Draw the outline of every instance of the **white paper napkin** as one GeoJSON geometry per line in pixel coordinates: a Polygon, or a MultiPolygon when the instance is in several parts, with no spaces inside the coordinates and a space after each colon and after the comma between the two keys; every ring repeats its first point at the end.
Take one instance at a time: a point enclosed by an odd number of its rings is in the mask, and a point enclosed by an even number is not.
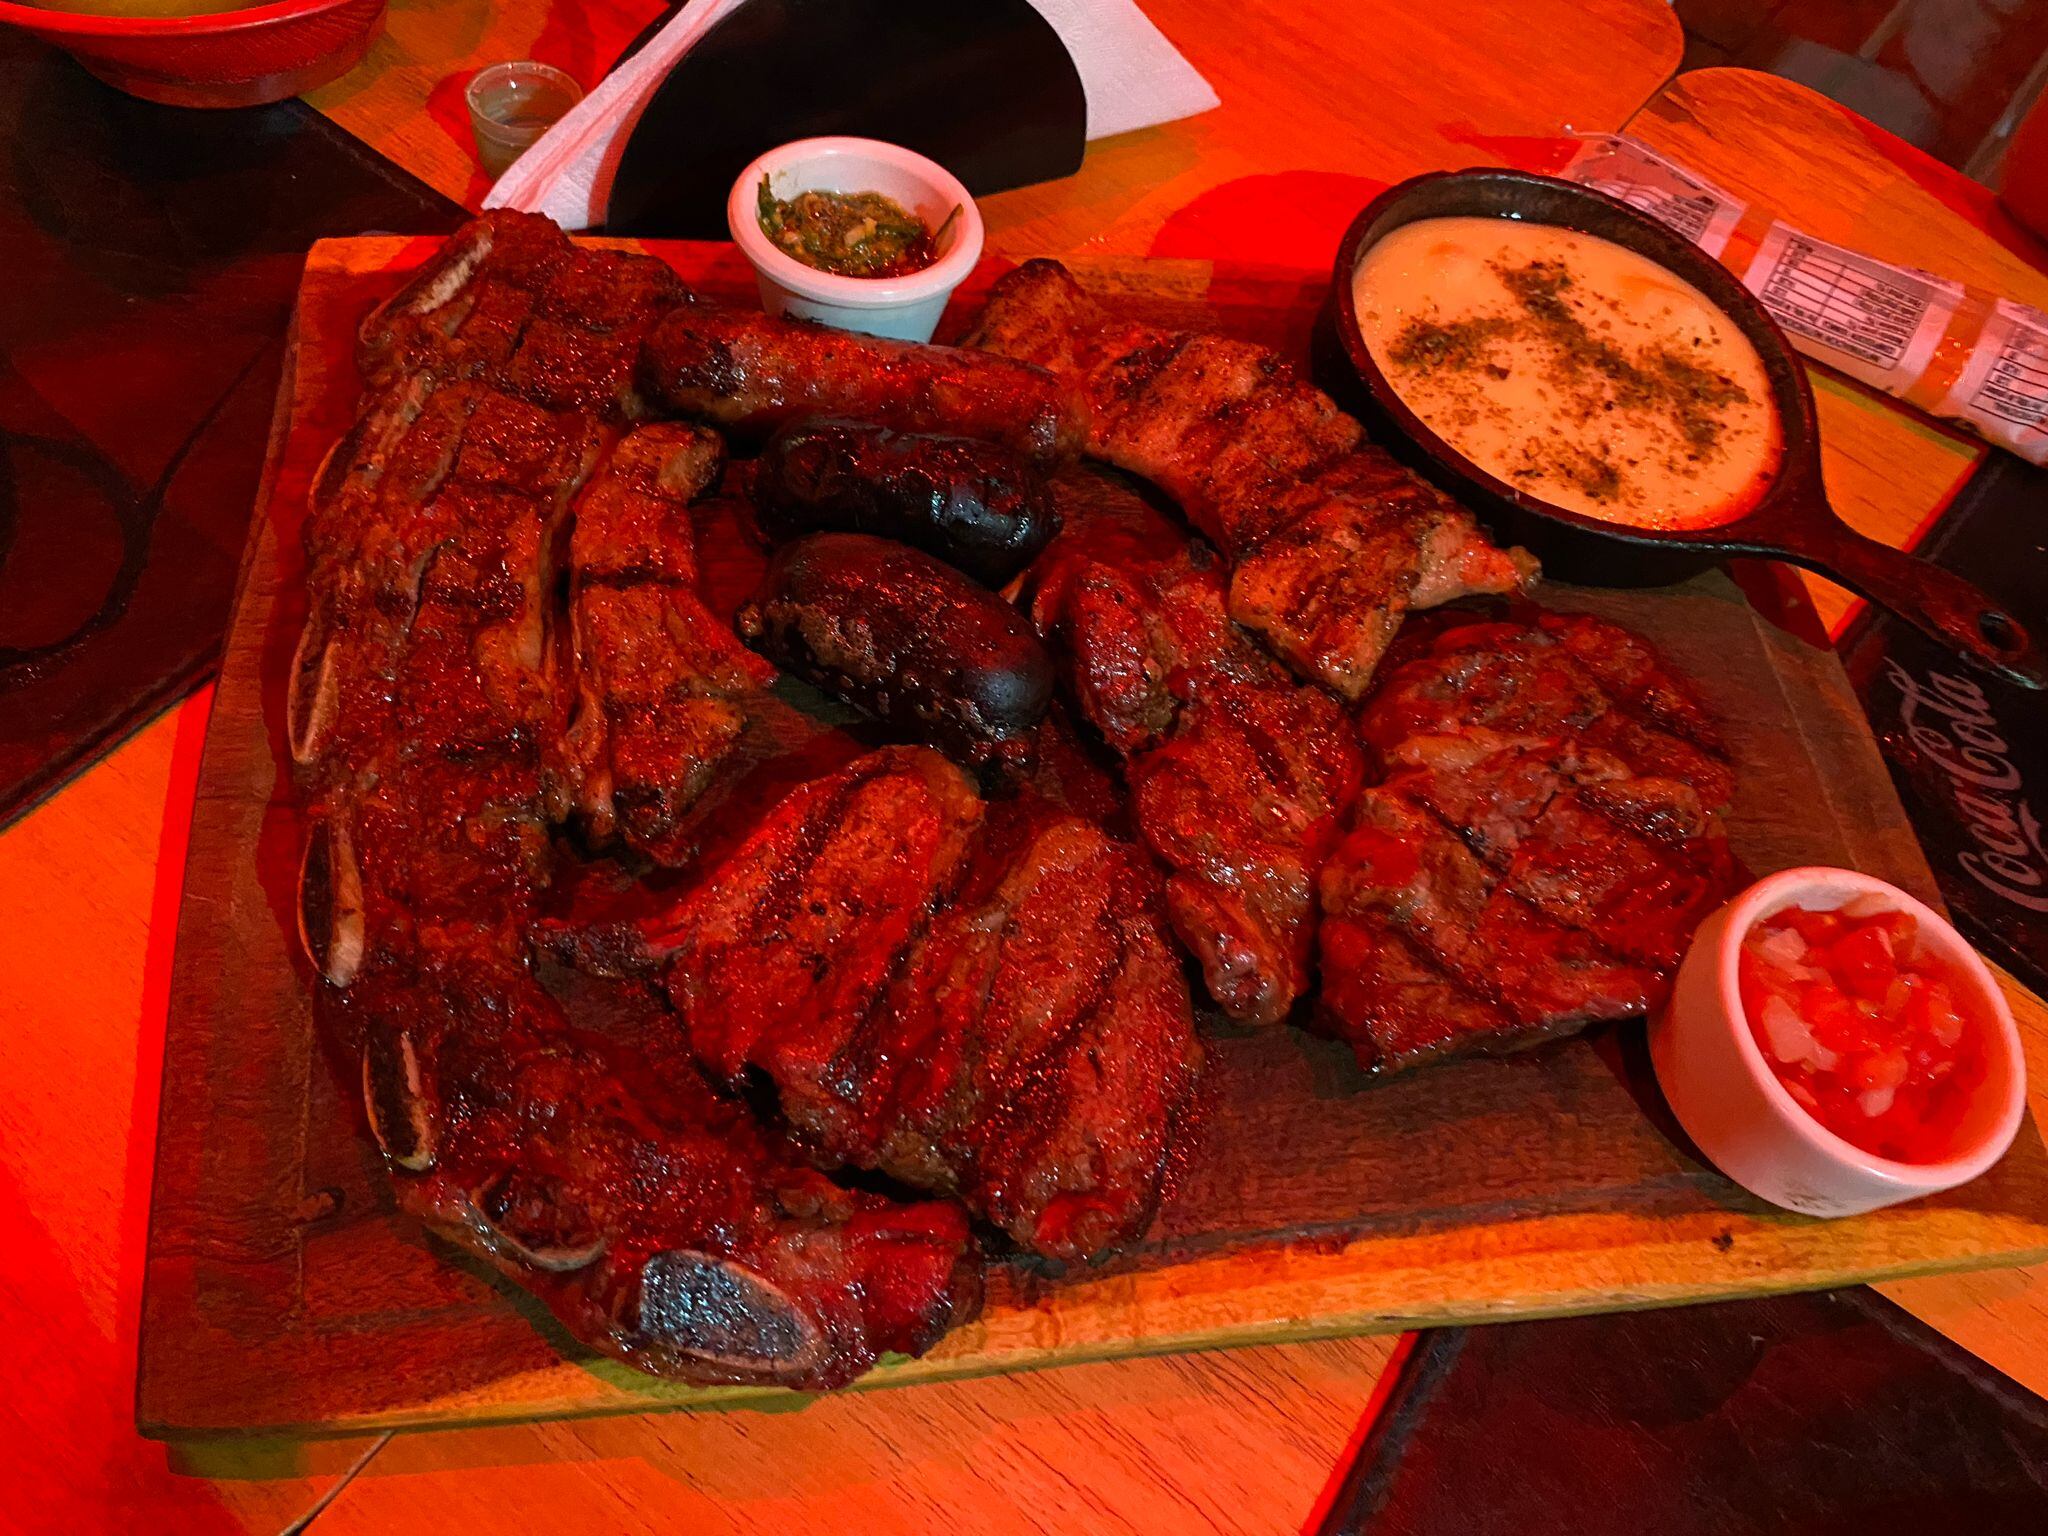
{"type": "MultiPolygon", "coordinates": [[[[638,54],[618,68],[519,159],[491,190],[483,205],[545,213],[567,229],[584,229],[603,222],[617,163],[642,112],[676,62],[743,0],[691,0],[638,54]]],[[[1198,114],[1219,104],[1215,91],[1130,0],[1030,0],[1063,40],[1079,71],[1087,102],[1087,137],[1092,140],[1198,114]]]]}

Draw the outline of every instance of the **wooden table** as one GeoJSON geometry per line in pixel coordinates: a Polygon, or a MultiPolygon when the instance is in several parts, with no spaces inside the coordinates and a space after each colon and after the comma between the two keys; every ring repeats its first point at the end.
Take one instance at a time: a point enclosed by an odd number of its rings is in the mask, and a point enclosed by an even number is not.
{"type": "MultiPolygon", "coordinates": [[[[202,694],[154,724],[0,839],[0,1037],[0,1465],[10,1513],[33,1529],[276,1530],[303,1513],[370,1450],[377,1454],[319,1517],[320,1531],[389,1531],[508,1520],[576,1531],[1292,1531],[1313,1523],[1380,1384],[1396,1340],[1350,1340],[1135,1362],[822,1401],[799,1413],[621,1418],[415,1436],[394,1441],[166,1450],[134,1436],[129,1403],[171,928],[207,699],[202,694]]],[[[1220,91],[1226,106],[1208,116],[1095,146],[1075,179],[989,200],[991,244],[1011,253],[1229,254],[1318,266],[1369,184],[1428,168],[1513,158],[1518,137],[1624,125],[1676,69],[1682,39],[1661,0],[1267,1],[1220,10],[1189,0],[1148,0],[1146,8],[1220,91]]],[[[442,189],[475,203],[459,84],[479,64],[530,54],[564,65],[586,81],[653,12],[651,0],[598,0],[551,15],[542,0],[399,0],[368,65],[314,97],[321,109],[442,189]]],[[[1878,241],[1910,174],[1816,97],[1738,75],[1690,77],[1657,99],[1641,131],[1825,235],[1878,241]],[[1795,156],[1756,153],[1818,134],[1842,152],[1829,187],[1817,188],[1795,156]]],[[[1842,386],[1822,390],[1829,480],[1848,513],[1872,531],[1903,543],[1975,461],[1976,450],[1842,386]]],[[[2006,1272],[1895,1287],[1893,1294],[2037,1389],[2048,1389],[2048,1278],[2006,1272]]],[[[2039,277],[1978,233],[1984,216],[1949,193],[1906,203],[1924,264],[2040,301],[2039,277]]],[[[2048,1051],[2035,1051],[2035,1083],[2048,1083],[2048,1051]]]]}

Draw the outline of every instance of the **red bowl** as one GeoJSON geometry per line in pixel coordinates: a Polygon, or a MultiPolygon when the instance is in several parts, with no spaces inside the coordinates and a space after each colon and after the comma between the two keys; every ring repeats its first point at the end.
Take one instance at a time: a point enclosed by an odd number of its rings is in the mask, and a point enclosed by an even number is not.
{"type": "Polygon", "coordinates": [[[214,108],[261,104],[293,96],[338,77],[361,60],[388,0],[288,0],[252,8],[186,17],[126,17],[74,13],[0,1],[0,23],[16,26],[68,51],[92,74],[131,95],[176,106],[214,108]]]}

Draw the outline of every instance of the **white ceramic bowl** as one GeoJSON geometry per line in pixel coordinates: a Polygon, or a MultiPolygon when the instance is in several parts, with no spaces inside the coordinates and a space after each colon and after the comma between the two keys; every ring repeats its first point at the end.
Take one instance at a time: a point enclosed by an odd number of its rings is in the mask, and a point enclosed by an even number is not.
{"type": "Polygon", "coordinates": [[[1673,1112],[1703,1153],[1731,1179],[1773,1204],[1811,1216],[1839,1216],[1865,1212],[1961,1185],[1985,1172],[2004,1154],[2017,1132],[2025,1108],[2025,1064],[2017,1030],[1998,983],[1973,949],[1939,914],[1896,887],[1854,871],[1810,866],[1784,871],[1756,883],[1723,906],[1701,926],[1679,970],[1670,1001],[1650,1025],[1649,1041],[1656,1074],[1673,1112]],[[1985,1039],[1986,1073],[1959,1128],[1951,1155],[1936,1162],[1906,1163],[1871,1154],[1827,1130],[1790,1096],[1759,1049],[1741,1004],[1736,963],[1742,939],[1755,923],[1793,905],[1829,911],[1869,894],[1915,917],[1920,942],[1952,979],[1957,1006],[1985,1039]]]}
{"type": "Polygon", "coordinates": [[[761,155],[741,173],[728,198],[728,223],[733,240],[755,268],[764,308],[771,314],[816,321],[846,330],[919,342],[929,340],[954,289],[974,268],[982,252],[985,231],[977,207],[964,186],[936,162],[901,147],[877,140],[835,136],[793,141],[761,155]],[[957,205],[961,214],[938,237],[938,260],[929,268],[899,277],[873,279],[836,275],[809,267],[775,246],[760,228],[757,190],[765,174],[775,197],[786,199],[804,191],[879,192],[916,214],[937,231],[957,205]]]}

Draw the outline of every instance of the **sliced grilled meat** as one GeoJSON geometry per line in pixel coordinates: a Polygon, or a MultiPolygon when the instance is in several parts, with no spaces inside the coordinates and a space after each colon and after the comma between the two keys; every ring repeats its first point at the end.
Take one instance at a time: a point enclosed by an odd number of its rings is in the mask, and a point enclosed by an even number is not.
{"type": "Polygon", "coordinates": [[[956,1195],[1028,1249],[1060,1259],[1083,1259],[1142,1234],[1156,1209],[1174,1136],[1187,1113],[1201,1059],[1185,984],[1165,931],[1159,881],[1146,858],[1076,815],[1029,796],[983,810],[957,769],[924,748],[888,748],[796,791],[694,889],[627,932],[557,935],[560,951],[611,975],[661,971],[691,1046],[715,1082],[738,1085],[757,1073],[775,1088],[782,1114],[821,1158],[879,1170],[916,1187],[956,1195]]]}
{"type": "Polygon", "coordinates": [[[1062,462],[1078,451],[1084,430],[1082,406],[1066,386],[1037,367],[959,349],[877,339],[744,311],[699,305],[671,311],[648,336],[640,379],[647,394],[668,409],[758,439],[793,421],[818,416],[852,418],[904,432],[953,434],[1006,446],[1042,467],[1062,462]]]}
{"type": "Polygon", "coordinates": [[[1264,1025],[1283,1018],[1309,987],[1317,909],[1316,880],[1364,772],[1350,725],[1335,698],[1295,680],[1227,616],[1222,563],[1127,488],[1102,475],[1075,473],[1054,484],[1064,528],[1028,576],[1031,610],[1042,633],[1057,645],[1080,711],[1124,758],[1136,831],[1168,867],[1167,902],[1175,931],[1200,960],[1209,993],[1227,1014],[1264,1025]]]}
{"type": "Polygon", "coordinates": [[[1382,774],[1359,798],[1351,828],[1321,875],[1323,1021],[1376,1070],[1395,1070],[1434,1056],[1517,1050],[1599,1020],[1635,1016],[1660,1002],[1693,930],[1738,881],[1713,817],[1730,788],[1729,769],[1704,711],[1636,636],[1596,620],[1544,614],[1530,623],[1454,622],[1414,644],[1412,657],[1389,668],[1359,720],[1382,774]]]}
{"type": "Polygon", "coordinates": [[[858,1031],[912,940],[959,880],[983,807],[959,769],[922,748],[888,748],[793,793],[678,906],[653,947],[668,959],[667,984],[693,1048],[715,1080],[738,1085],[750,1066],[768,1074],[795,1124],[815,1125],[811,1105],[830,1099],[821,1076],[858,1031]]]}
{"type": "Polygon", "coordinates": [[[1151,480],[1230,561],[1229,613],[1298,671],[1351,699],[1361,696],[1404,613],[1470,594],[1512,592],[1534,577],[1535,563],[1521,550],[1499,551],[1484,538],[1468,512],[1364,441],[1361,428],[1264,346],[1214,335],[1164,330],[1111,318],[1056,261],[1033,260],[998,281],[968,345],[1045,368],[1079,392],[1089,408],[1088,453],[1151,480]]]}
{"type": "Polygon", "coordinates": [[[918,1187],[955,1193],[1029,1251],[1076,1261],[1138,1239],[1149,1225],[1160,1199],[1168,1156],[1188,1114],[1202,1058],[1180,964],[1166,935],[1159,879],[1143,855],[1078,817],[1025,803],[995,811],[965,882],[910,953],[857,1048],[841,1056],[829,1080],[840,1108],[821,1118],[833,1153],[918,1187]]]}

